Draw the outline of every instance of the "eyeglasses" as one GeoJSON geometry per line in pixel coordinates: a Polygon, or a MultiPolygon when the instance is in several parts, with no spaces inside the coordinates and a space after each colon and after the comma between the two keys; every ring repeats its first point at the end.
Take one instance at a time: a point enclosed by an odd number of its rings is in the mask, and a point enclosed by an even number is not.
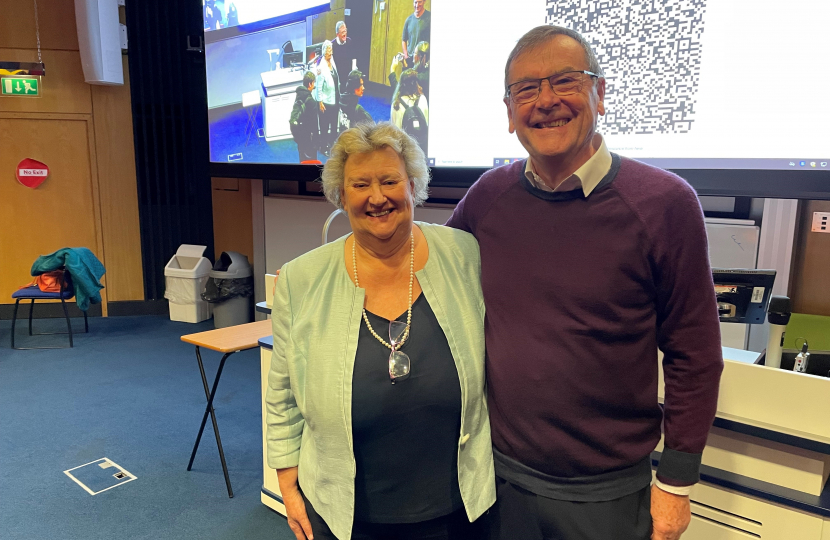
{"type": "Polygon", "coordinates": [[[566,96],[581,92],[586,76],[599,78],[601,75],[588,71],[583,70],[579,71],[568,71],[555,74],[545,78],[520,81],[512,84],[507,87],[506,93],[505,97],[509,97],[514,104],[523,104],[533,102],[537,100],[541,92],[542,81],[547,80],[554,94],[561,96],[566,96]]]}
{"type": "Polygon", "coordinates": [[[409,327],[405,322],[397,321],[390,321],[389,328],[389,343],[392,349],[388,361],[388,366],[389,376],[392,384],[400,380],[406,379],[410,375],[411,361],[407,354],[397,350],[409,336],[409,327]]]}

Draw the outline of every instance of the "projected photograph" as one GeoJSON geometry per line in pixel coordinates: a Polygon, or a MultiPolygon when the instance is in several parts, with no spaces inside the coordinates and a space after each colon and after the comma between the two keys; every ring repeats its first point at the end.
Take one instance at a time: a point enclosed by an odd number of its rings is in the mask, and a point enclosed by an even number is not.
{"type": "Polygon", "coordinates": [[[331,10],[329,1],[289,0],[278,2],[266,0],[204,0],[205,47],[207,76],[211,161],[261,163],[324,163],[338,134],[362,122],[391,121],[415,138],[428,156],[431,0],[388,2],[369,0],[350,0],[345,8],[331,10]]]}

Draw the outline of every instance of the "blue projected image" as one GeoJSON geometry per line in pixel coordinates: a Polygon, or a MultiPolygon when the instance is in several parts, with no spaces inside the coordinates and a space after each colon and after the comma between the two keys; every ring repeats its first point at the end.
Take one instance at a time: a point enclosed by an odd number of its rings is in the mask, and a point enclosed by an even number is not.
{"type": "Polygon", "coordinates": [[[368,0],[351,2],[348,9],[331,10],[327,1],[301,0],[278,2],[262,0],[204,0],[206,33],[205,41],[211,162],[276,163],[324,163],[339,133],[361,122],[393,121],[406,131],[406,117],[416,116],[420,121],[410,122],[420,133],[414,135],[426,152],[428,122],[430,14],[422,5],[389,15],[388,33],[372,32],[375,24],[387,25],[386,18],[378,24],[373,2],[368,0]],[[409,108],[418,109],[415,113],[405,114],[409,108]]]}
{"type": "Polygon", "coordinates": [[[313,0],[294,0],[290,2],[279,1],[281,2],[257,0],[203,0],[203,10],[204,28],[206,32],[280,18],[290,14],[322,7],[328,5],[329,1],[313,0]]]}

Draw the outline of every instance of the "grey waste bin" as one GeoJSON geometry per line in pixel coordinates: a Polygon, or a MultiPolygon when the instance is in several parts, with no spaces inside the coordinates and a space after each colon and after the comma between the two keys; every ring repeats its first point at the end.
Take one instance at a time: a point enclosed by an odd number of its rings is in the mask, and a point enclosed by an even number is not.
{"type": "Polygon", "coordinates": [[[202,297],[206,301],[212,304],[215,327],[222,328],[251,322],[253,317],[253,298],[254,290],[253,283],[252,268],[245,255],[235,252],[223,252],[217,260],[209,274],[209,279],[202,297]]]}

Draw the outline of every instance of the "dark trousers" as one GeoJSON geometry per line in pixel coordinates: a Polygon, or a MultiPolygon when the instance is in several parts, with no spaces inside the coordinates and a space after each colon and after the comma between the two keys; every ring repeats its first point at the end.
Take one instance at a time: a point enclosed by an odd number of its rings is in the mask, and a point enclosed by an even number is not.
{"type": "Polygon", "coordinates": [[[651,539],[650,486],[633,494],[608,502],[575,502],[555,500],[536,495],[497,476],[497,501],[488,514],[490,529],[490,540],[645,540],[651,539]]]}
{"type": "MultiPolygon", "coordinates": [[[[483,520],[479,519],[474,523],[469,522],[463,507],[452,514],[424,522],[401,524],[380,524],[355,521],[351,538],[353,540],[482,540],[486,537],[482,525],[483,520]]],[[[304,496],[306,510],[315,540],[337,540],[325,522],[304,496]]]]}
{"type": "Polygon", "coordinates": [[[338,127],[339,107],[337,104],[324,104],[326,111],[318,111],[319,117],[319,128],[320,132],[319,143],[319,148],[322,150],[331,148],[338,135],[337,131],[338,127]]]}
{"type": "Polygon", "coordinates": [[[317,153],[312,136],[312,131],[304,126],[302,132],[298,131],[294,138],[298,148],[299,158],[300,162],[304,161],[317,160],[317,153]]]}

